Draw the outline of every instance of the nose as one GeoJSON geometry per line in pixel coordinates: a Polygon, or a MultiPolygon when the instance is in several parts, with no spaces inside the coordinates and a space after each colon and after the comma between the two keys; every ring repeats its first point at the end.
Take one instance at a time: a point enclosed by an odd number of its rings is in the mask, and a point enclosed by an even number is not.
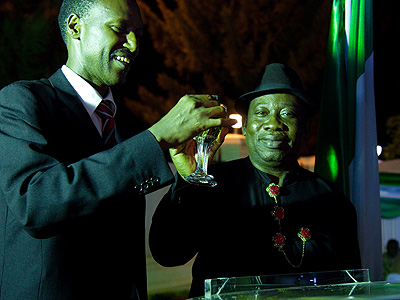
{"type": "Polygon", "coordinates": [[[273,115],[269,115],[266,119],[263,125],[264,129],[266,130],[270,129],[271,130],[281,130],[283,129],[283,125],[278,115],[272,114],[273,115]]]}
{"type": "Polygon", "coordinates": [[[126,42],[122,45],[126,48],[132,53],[138,50],[138,44],[135,33],[133,32],[129,32],[126,36],[126,42]]]}

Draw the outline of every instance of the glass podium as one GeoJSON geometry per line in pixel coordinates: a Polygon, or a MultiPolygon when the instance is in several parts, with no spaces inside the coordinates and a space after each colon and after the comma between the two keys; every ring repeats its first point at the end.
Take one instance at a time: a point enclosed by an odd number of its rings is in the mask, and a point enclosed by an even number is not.
{"type": "Polygon", "coordinates": [[[346,270],[327,272],[318,272],[290,274],[224,278],[209,279],[205,281],[205,293],[204,297],[194,298],[197,300],[247,300],[290,299],[361,299],[400,299],[400,282],[370,282],[369,270],[365,269],[357,270],[346,270]]]}

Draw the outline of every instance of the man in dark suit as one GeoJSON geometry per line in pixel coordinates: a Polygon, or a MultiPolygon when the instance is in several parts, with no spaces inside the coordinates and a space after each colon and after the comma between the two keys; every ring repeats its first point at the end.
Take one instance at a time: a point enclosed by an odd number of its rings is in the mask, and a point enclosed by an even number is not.
{"type": "Polygon", "coordinates": [[[132,137],[123,136],[118,128],[118,119],[114,125],[115,104],[110,87],[124,82],[138,50],[138,39],[143,29],[139,10],[135,0],[64,0],[59,15],[59,24],[68,52],[68,62],[49,79],[17,82],[6,87],[0,93],[0,281],[0,298],[6,300],[119,299],[146,299],[146,286],[144,234],[145,194],[166,185],[174,179],[163,153],[164,150],[182,143],[206,128],[231,125],[232,121],[225,119],[224,110],[208,95],[185,95],[170,112],[150,128],[132,137]]]}
{"type": "MultiPolygon", "coordinates": [[[[156,209],[150,231],[150,248],[156,261],[165,266],[173,266],[185,264],[197,254],[192,271],[193,277],[190,296],[204,296],[204,280],[213,278],[326,271],[359,268],[361,264],[357,237],[356,212],[350,201],[330,184],[315,174],[300,167],[297,162],[299,152],[310,125],[311,118],[316,112],[316,105],[304,92],[300,79],[293,69],[281,64],[266,65],[262,79],[254,90],[240,97],[235,104],[237,111],[243,115],[245,121],[243,129],[249,154],[247,158],[211,165],[209,171],[219,184],[213,188],[190,185],[178,175],[174,184],[156,209]]],[[[176,166],[193,155],[184,149],[191,149],[189,145],[170,150],[176,166]]],[[[187,170],[182,177],[191,172],[187,170]]]]}

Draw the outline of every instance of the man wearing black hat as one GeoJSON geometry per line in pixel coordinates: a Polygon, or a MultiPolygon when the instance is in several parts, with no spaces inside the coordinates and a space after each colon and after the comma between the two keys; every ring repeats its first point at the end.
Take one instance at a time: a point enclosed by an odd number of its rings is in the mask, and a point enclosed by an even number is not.
{"type": "MultiPolygon", "coordinates": [[[[357,237],[356,212],[350,201],[330,184],[315,174],[300,167],[296,161],[312,117],[317,113],[317,106],[305,93],[299,77],[295,71],[282,64],[271,64],[266,66],[261,81],[254,90],[241,96],[236,103],[236,109],[245,119],[243,130],[250,157],[210,166],[210,172],[219,184],[215,188],[200,187],[188,184],[179,176],[167,195],[163,198],[154,215],[150,233],[150,246],[153,256],[162,266],[173,266],[185,264],[197,254],[192,270],[193,278],[190,297],[204,295],[204,280],[209,278],[327,271],[360,268],[361,264],[357,237]]],[[[183,151],[179,148],[171,151],[175,164],[179,164],[183,151]]]]}

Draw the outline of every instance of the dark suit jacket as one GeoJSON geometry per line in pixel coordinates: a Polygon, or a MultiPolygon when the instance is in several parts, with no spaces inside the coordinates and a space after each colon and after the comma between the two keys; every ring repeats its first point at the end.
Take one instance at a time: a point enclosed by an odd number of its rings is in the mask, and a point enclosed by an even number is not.
{"type": "Polygon", "coordinates": [[[174,266],[184,264],[197,254],[192,270],[193,278],[190,296],[204,296],[204,280],[213,278],[326,271],[357,268],[361,267],[357,233],[357,226],[355,208],[343,194],[337,192],[330,184],[315,174],[299,167],[293,172],[286,176],[281,188],[278,204],[285,209],[285,216],[282,220],[282,233],[286,238],[284,249],[290,263],[286,259],[283,253],[275,247],[272,239],[279,230],[278,223],[271,214],[276,204],[265,190],[272,181],[267,175],[254,168],[249,158],[211,165],[209,173],[215,176],[218,185],[212,188],[187,185],[179,178],[162,200],[155,212],[150,231],[150,248],[156,261],[165,266],[174,266]],[[302,226],[311,230],[311,240],[307,241],[305,247],[304,258],[300,266],[303,242],[296,236],[302,226]]]}
{"type": "Polygon", "coordinates": [[[130,299],[138,293],[141,299],[146,299],[146,287],[144,229],[145,203],[144,194],[167,184],[174,178],[155,138],[148,130],[124,141],[108,151],[104,151],[101,138],[73,88],[59,69],[49,80],[18,82],[5,87],[0,93],[0,298],[5,300],[30,299],[50,300],[77,299],[130,299]]]}

